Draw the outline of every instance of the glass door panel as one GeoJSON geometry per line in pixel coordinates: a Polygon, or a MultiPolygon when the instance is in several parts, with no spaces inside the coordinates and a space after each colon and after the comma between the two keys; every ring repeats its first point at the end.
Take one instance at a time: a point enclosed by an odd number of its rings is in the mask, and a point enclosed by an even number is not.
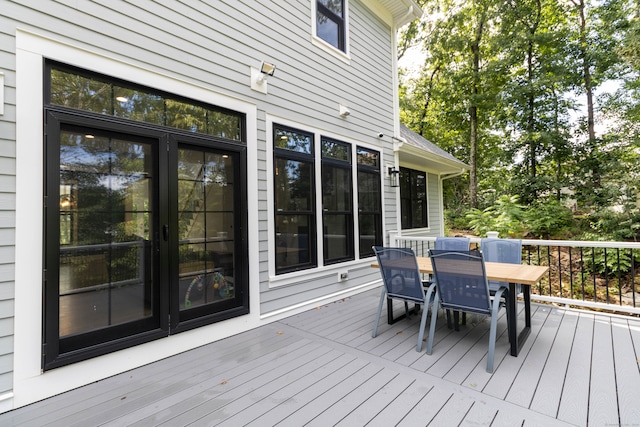
{"type": "Polygon", "coordinates": [[[238,158],[237,153],[192,147],[181,146],[178,150],[178,277],[178,294],[180,315],[181,319],[212,314],[235,306],[238,295],[235,288],[236,242],[237,227],[234,211],[238,189],[236,185],[236,165],[238,158]],[[197,308],[201,308],[195,313],[187,314],[197,308]]]}
{"type": "Polygon", "coordinates": [[[61,130],[60,135],[60,181],[59,298],[59,336],[62,338],[152,317],[155,294],[152,272],[154,268],[152,250],[154,191],[156,183],[153,166],[156,162],[153,144],[82,132],[61,130]]]}

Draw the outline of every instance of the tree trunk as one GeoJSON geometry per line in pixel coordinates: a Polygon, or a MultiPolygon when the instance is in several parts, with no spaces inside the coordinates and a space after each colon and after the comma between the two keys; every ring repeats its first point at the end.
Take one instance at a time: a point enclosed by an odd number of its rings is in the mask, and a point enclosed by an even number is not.
{"type": "Polygon", "coordinates": [[[479,90],[480,56],[480,48],[486,16],[484,10],[480,15],[475,34],[475,38],[471,45],[473,69],[473,76],[471,92],[471,97],[469,109],[470,133],[469,144],[470,142],[470,154],[469,158],[470,168],[469,184],[470,204],[472,208],[478,208],[478,203],[477,192],[478,188],[477,177],[477,159],[478,137],[478,125],[477,102],[479,90]]]}

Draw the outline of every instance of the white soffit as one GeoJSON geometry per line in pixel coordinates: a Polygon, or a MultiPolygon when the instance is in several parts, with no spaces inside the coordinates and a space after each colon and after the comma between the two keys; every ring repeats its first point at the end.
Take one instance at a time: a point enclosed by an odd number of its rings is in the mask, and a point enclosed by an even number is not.
{"type": "Polygon", "coordinates": [[[382,10],[391,17],[391,18],[396,29],[417,19],[421,18],[423,12],[419,5],[414,0],[363,0],[364,3],[377,14],[382,17],[385,18],[381,13],[382,10]]]}

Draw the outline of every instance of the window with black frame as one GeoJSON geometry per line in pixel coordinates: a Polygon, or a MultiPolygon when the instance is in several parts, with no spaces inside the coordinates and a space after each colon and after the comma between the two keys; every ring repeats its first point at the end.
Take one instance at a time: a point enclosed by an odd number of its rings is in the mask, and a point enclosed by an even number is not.
{"type": "Polygon", "coordinates": [[[314,138],[313,134],[280,125],[274,125],[274,191],[275,213],[276,269],[277,274],[309,268],[317,266],[316,247],[316,231],[314,161],[314,138]]]}
{"type": "Polygon", "coordinates": [[[357,165],[358,212],[359,232],[359,254],[360,258],[374,256],[372,245],[383,245],[382,226],[381,178],[380,175],[380,153],[375,151],[360,147],[356,147],[357,165]]]}
{"type": "Polygon", "coordinates": [[[346,53],[346,45],[345,41],[346,37],[345,12],[345,0],[317,0],[316,5],[316,28],[317,36],[334,47],[346,53]]]}
{"type": "Polygon", "coordinates": [[[323,220],[324,263],[329,264],[354,259],[352,196],[353,189],[351,167],[351,145],[346,143],[323,137],[321,141],[322,161],[322,198],[323,220]]]}
{"type": "Polygon", "coordinates": [[[427,202],[427,172],[406,168],[400,167],[400,188],[401,210],[401,229],[422,228],[428,227],[427,202]]]}

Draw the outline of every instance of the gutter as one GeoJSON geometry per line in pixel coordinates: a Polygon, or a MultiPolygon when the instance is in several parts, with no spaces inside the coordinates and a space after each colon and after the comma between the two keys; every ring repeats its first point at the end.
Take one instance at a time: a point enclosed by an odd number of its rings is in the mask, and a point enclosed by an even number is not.
{"type": "MultiPolygon", "coordinates": [[[[400,151],[400,148],[407,142],[405,138],[397,136],[392,136],[391,138],[393,142],[393,151],[396,152],[400,151]]],[[[409,8],[412,9],[412,8],[413,7],[409,8]]]]}
{"type": "MultiPolygon", "coordinates": [[[[413,5],[409,5],[409,7],[406,13],[399,21],[401,22],[405,22],[413,13],[413,5]]],[[[400,27],[398,26],[397,26],[398,28],[400,27]]],[[[402,25],[404,25],[403,23],[402,25]]]]}
{"type": "Polygon", "coordinates": [[[395,29],[398,29],[407,24],[417,19],[420,19],[424,12],[418,3],[414,0],[403,0],[398,2],[400,6],[405,8],[406,12],[401,16],[399,15],[402,13],[402,9],[395,11],[396,14],[392,16],[395,29]]]}
{"type": "Polygon", "coordinates": [[[465,169],[461,169],[461,171],[459,172],[454,173],[446,175],[440,175],[439,177],[441,181],[442,181],[459,176],[465,173],[466,171],[465,169]]]}

